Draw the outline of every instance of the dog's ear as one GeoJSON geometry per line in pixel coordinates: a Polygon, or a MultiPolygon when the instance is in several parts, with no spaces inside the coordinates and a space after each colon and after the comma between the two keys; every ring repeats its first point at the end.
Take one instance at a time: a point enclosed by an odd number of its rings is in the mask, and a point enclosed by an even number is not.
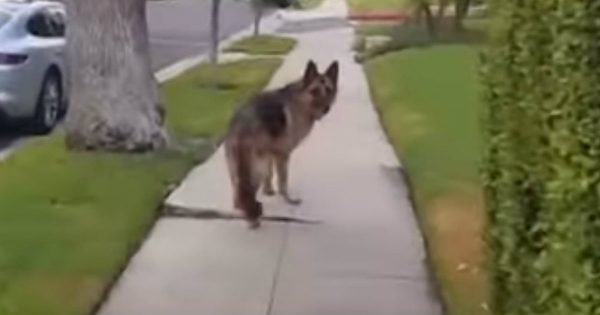
{"type": "Polygon", "coordinates": [[[338,83],[339,71],[339,65],[338,61],[334,61],[328,68],[325,74],[325,76],[331,80],[336,87],[338,83]]]}
{"type": "Polygon", "coordinates": [[[304,86],[308,86],[311,83],[318,77],[319,77],[319,74],[317,66],[314,61],[310,60],[308,63],[304,74],[303,81],[304,86]]]}

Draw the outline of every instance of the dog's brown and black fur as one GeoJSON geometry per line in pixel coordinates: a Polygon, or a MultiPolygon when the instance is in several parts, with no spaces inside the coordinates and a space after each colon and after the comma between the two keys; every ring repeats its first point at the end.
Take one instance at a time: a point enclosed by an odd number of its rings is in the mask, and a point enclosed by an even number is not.
{"type": "Polygon", "coordinates": [[[262,205],[257,199],[257,192],[262,184],[265,195],[275,194],[272,184],[273,172],[277,172],[279,193],[289,203],[299,205],[300,201],[289,196],[287,186],[289,158],[292,152],[310,132],[315,122],[321,119],[329,112],[337,94],[339,67],[337,62],[332,63],[324,74],[320,74],[315,63],[311,60],[307,65],[303,78],[280,89],[259,94],[248,103],[240,108],[233,117],[225,141],[225,147],[228,166],[234,193],[234,204],[237,209],[243,211],[252,228],[259,228],[263,210],[262,205]]]}

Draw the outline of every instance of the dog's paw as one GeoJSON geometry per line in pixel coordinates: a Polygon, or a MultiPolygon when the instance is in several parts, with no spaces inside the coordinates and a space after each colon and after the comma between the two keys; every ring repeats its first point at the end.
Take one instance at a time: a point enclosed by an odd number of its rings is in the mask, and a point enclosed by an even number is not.
{"type": "Polygon", "coordinates": [[[265,186],[263,189],[263,194],[266,196],[274,196],[275,194],[275,190],[271,187],[265,186]]]}
{"type": "Polygon", "coordinates": [[[283,196],[285,201],[289,204],[294,206],[298,206],[302,204],[302,200],[298,198],[293,198],[289,196],[283,196]]]}
{"type": "Polygon", "coordinates": [[[261,223],[260,220],[256,219],[258,220],[252,220],[248,221],[248,226],[250,230],[257,230],[261,227],[261,223]]]}

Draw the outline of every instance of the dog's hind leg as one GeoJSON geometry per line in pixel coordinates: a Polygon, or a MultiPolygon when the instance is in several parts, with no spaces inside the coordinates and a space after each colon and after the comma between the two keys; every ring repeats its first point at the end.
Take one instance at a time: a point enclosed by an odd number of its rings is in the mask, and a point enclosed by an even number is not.
{"type": "Polygon", "coordinates": [[[228,163],[234,194],[234,204],[235,208],[243,212],[245,217],[249,224],[250,228],[255,229],[260,227],[260,218],[263,212],[262,204],[258,201],[256,195],[260,186],[260,178],[261,169],[256,167],[261,165],[256,163],[256,158],[249,148],[239,143],[234,143],[226,147],[228,163]]]}

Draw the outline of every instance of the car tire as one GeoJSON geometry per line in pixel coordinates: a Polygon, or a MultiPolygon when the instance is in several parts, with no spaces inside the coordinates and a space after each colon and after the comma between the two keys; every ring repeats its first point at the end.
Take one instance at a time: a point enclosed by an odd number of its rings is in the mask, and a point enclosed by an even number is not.
{"type": "Polygon", "coordinates": [[[47,72],[41,87],[38,98],[32,124],[33,132],[39,134],[46,134],[50,132],[55,128],[59,121],[63,110],[63,95],[61,78],[56,71],[51,70],[47,72]]]}

